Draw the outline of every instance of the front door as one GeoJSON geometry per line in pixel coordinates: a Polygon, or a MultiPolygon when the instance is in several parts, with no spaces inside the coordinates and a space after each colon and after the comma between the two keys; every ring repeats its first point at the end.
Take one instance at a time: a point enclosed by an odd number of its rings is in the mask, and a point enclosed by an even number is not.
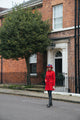
{"type": "Polygon", "coordinates": [[[55,68],[56,80],[56,86],[63,86],[63,82],[61,76],[62,76],[62,53],[59,51],[57,51],[55,55],[55,68]],[[61,74],[59,74],[60,72],[61,74]]]}
{"type": "Polygon", "coordinates": [[[62,59],[55,59],[55,72],[56,76],[59,74],[57,73],[62,73],[62,59]]]}

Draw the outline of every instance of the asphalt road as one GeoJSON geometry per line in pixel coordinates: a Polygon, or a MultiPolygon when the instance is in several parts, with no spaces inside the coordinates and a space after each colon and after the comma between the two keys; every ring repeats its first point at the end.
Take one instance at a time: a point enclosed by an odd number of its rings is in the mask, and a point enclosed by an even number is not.
{"type": "Polygon", "coordinates": [[[12,95],[0,94],[0,120],[80,120],[80,104],[76,104],[64,102],[57,101],[53,101],[53,106],[51,108],[47,108],[46,105],[48,103],[48,99],[35,98],[31,97],[17,96],[12,95]]]}

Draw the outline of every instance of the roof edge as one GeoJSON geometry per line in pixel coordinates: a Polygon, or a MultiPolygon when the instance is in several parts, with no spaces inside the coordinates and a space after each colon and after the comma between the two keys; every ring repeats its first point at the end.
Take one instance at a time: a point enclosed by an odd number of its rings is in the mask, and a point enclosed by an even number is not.
{"type": "MultiPolygon", "coordinates": [[[[38,5],[42,4],[44,2],[41,0],[40,0],[27,4],[23,5],[24,8],[37,6],[38,5]]],[[[0,11],[0,17],[5,15],[12,11],[12,8],[10,8],[10,9],[2,11],[1,13],[0,11]]]]}

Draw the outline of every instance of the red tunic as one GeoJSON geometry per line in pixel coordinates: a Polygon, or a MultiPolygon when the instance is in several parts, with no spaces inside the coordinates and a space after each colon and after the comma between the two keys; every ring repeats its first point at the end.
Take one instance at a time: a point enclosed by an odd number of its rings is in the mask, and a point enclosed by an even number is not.
{"type": "Polygon", "coordinates": [[[52,87],[55,86],[55,72],[53,71],[49,71],[49,69],[46,73],[45,82],[45,90],[48,90],[46,91],[51,90],[56,90],[52,87]]]}

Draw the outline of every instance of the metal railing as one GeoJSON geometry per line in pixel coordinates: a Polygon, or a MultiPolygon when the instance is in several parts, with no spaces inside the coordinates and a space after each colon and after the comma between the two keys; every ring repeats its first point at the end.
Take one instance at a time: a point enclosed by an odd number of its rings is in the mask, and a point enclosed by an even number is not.
{"type": "MultiPolygon", "coordinates": [[[[1,75],[0,78],[0,84],[17,84],[24,85],[22,84],[27,85],[28,85],[27,80],[27,73],[25,72],[15,72],[11,73],[12,72],[8,73],[3,73],[2,78],[2,83],[1,80],[1,75]]],[[[66,75],[65,79],[62,80],[62,78],[57,77],[59,78],[56,77],[56,91],[58,87],[59,88],[61,89],[64,88],[64,91],[62,92],[66,91],[67,88],[67,92],[71,92],[75,93],[75,77],[74,76],[68,77],[66,75]]],[[[38,73],[34,75],[32,75],[30,76],[31,84],[32,85],[43,85],[44,88],[45,86],[45,73],[38,73]]],[[[78,87],[77,88],[78,90],[78,87]]]]}

